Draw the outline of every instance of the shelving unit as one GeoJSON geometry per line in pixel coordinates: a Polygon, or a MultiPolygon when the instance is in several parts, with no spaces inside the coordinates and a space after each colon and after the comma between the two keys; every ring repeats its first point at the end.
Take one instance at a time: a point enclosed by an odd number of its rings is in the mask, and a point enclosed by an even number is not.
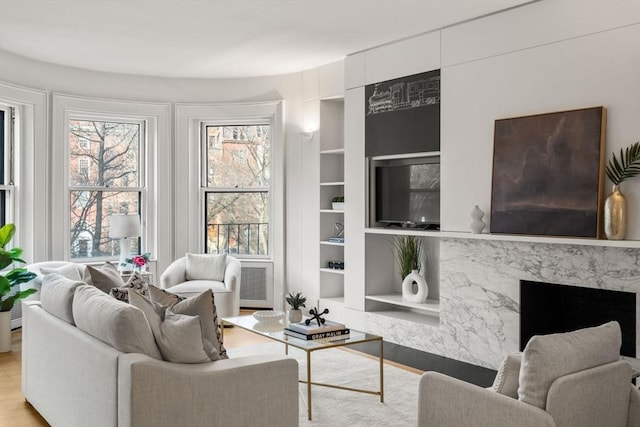
{"type": "Polygon", "coordinates": [[[332,200],[336,197],[344,197],[344,103],[343,99],[320,100],[320,204],[320,225],[319,236],[320,256],[319,263],[320,285],[319,294],[322,306],[327,307],[333,312],[343,307],[344,303],[344,270],[328,268],[328,261],[339,261],[344,262],[344,243],[329,241],[329,238],[336,235],[336,224],[341,224],[344,228],[344,209],[332,209],[332,200]]]}

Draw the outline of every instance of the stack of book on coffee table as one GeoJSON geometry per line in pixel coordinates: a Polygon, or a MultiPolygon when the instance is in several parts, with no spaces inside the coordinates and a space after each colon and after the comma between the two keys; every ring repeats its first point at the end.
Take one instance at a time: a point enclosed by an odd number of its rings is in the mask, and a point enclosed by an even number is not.
{"type": "Polygon", "coordinates": [[[304,320],[301,322],[295,323],[291,323],[283,329],[286,335],[305,340],[340,340],[349,338],[350,330],[343,324],[327,320],[321,325],[319,327],[317,321],[313,320],[307,325],[304,320]]]}

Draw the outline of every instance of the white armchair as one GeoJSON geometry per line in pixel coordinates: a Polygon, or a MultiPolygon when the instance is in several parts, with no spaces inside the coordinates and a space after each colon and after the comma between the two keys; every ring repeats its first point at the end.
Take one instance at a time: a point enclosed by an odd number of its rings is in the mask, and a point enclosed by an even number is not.
{"type": "Polygon", "coordinates": [[[509,427],[513,426],[534,427],[628,427],[640,425],[640,393],[631,383],[632,370],[628,362],[619,359],[620,329],[616,321],[600,326],[567,333],[533,337],[525,348],[521,361],[504,370],[505,363],[501,368],[492,388],[486,389],[434,372],[426,372],[421,379],[419,387],[418,426],[459,427],[509,427]]]}
{"type": "Polygon", "coordinates": [[[208,289],[213,291],[218,317],[224,317],[235,316],[239,315],[240,297],[241,263],[237,258],[227,255],[210,255],[189,254],[174,261],[161,275],[159,283],[161,288],[184,297],[194,296],[208,289]],[[224,271],[220,270],[222,266],[224,271]]]}

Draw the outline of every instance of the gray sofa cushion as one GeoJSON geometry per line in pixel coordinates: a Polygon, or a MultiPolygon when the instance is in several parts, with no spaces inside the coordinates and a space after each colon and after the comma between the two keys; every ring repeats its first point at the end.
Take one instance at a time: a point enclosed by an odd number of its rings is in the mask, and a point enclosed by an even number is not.
{"type": "Polygon", "coordinates": [[[518,394],[519,400],[541,408],[545,410],[548,391],[552,383],[559,377],[593,367],[619,360],[619,353],[621,345],[621,331],[618,322],[610,322],[597,327],[587,328],[572,332],[537,336],[532,337],[524,349],[520,373],[518,394]]]}
{"type": "Polygon", "coordinates": [[[91,283],[96,287],[106,293],[110,293],[111,289],[120,287],[124,285],[124,283],[116,266],[106,261],[102,266],[98,267],[90,265],[87,265],[87,270],[91,278],[91,283]]]}
{"type": "Polygon", "coordinates": [[[78,328],[124,353],[142,353],[159,360],[163,359],[156,344],[151,330],[143,312],[139,309],[116,299],[92,286],[85,285],[77,287],[73,302],[73,318],[78,328]]]}
{"type": "Polygon", "coordinates": [[[206,363],[212,360],[208,354],[213,352],[216,360],[218,360],[217,351],[213,349],[213,344],[205,340],[203,330],[204,326],[200,317],[174,313],[168,308],[152,302],[133,290],[129,290],[129,303],[142,310],[151,328],[156,342],[165,361],[180,363],[206,363]]]}
{"type": "Polygon", "coordinates": [[[43,309],[51,314],[72,325],[75,325],[73,315],[72,305],[76,288],[86,284],[79,280],[73,280],[57,273],[51,273],[44,276],[40,293],[41,304],[43,309]]]}
{"type": "Polygon", "coordinates": [[[85,275],[86,268],[84,264],[74,263],[68,263],[68,264],[57,268],[43,267],[39,269],[41,274],[45,276],[51,274],[55,273],[70,279],[78,281],[86,281],[87,277],[85,275]]]}

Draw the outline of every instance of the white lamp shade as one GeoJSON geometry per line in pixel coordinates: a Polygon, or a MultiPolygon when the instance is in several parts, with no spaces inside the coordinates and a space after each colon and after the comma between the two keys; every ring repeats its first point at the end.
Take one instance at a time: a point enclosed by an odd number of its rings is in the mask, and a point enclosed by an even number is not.
{"type": "Polygon", "coordinates": [[[118,214],[110,216],[109,233],[109,237],[113,239],[120,238],[127,238],[140,236],[140,220],[138,215],[125,215],[118,214]]]}

